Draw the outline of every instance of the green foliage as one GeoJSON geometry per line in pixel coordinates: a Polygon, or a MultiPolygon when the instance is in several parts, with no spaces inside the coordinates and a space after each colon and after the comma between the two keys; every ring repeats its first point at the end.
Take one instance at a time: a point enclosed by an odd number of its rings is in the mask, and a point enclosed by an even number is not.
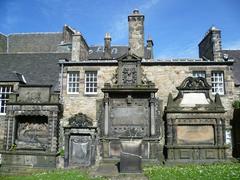
{"type": "Polygon", "coordinates": [[[240,109],[240,101],[239,100],[235,100],[237,101],[234,101],[232,105],[234,109],[240,109]]]}
{"type": "Polygon", "coordinates": [[[238,179],[240,179],[240,164],[236,163],[231,163],[226,164],[222,164],[202,165],[188,165],[171,167],[161,166],[154,166],[145,168],[144,171],[145,175],[149,177],[150,180],[176,180],[174,179],[183,180],[213,180],[211,179],[217,180],[238,179]]]}
{"type": "Polygon", "coordinates": [[[62,157],[64,157],[64,153],[65,153],[64,149],[60,149],[59,151],[59,155],[62,157]]]}
{"type": "Polygon", "coordinates": [[[86,172],[82,172],[79,170],[73,169],[75,170],[58,170],[45,172],[35,173],[31,175],[21,176],[20,175],[16,176],[0,176],[0,179],[3,180],[77,180],[75,179],[82,180],[105,180],[102,178],[91,178],[86,172]]]}
{"type": "Polygon", "coordinates": [[[9,150],[10,151],[15,151],[17,146],[16,144],[12,144],[9,150]]]}

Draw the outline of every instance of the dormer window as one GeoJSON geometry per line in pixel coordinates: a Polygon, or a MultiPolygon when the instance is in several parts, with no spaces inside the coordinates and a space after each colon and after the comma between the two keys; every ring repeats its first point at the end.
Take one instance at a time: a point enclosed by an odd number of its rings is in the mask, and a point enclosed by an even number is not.
{"type": "Polygon", "coordinates": [[[13,92],[13,86],[9,85],[0,85],[0,114],[6,114],[6,103],[7,103],[9,99],[9,95],[13,92]]]}

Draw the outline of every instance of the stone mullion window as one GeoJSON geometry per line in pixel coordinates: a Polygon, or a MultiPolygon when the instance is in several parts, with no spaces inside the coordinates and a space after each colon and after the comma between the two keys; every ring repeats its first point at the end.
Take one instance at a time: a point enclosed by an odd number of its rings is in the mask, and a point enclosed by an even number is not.
{"type": "Polygon", "coordinates": [[[79,93],[79,89],[80,77],[79,72],[75,71],[71,71],[73,72],[68,72],[67,77],[67,90],[68,94],[77,94],[79,93]]]}
{"type": "Polygon", "coordinates": [[[222,71],[214,71],[216,72],[212,72],[212,78],[211,76],[212,84],[212,94],[216,94],[218,93],[220,95],[224,95],[224,75],[222,71]]]}
{"type": "Polygon", "coordinates": [[[85,94],[96,94],[97,92],[97,71],[86,71],[85,74],[85,94]]]}
{"type": "Polygon", "coordinates": [[[5,114],[6,112],[6,103],[8,102],[9,98],[9,93],[10,95],[13,91],[13,86],[6,85],[8,86],[0,86],[0,114],[5,114]]]}

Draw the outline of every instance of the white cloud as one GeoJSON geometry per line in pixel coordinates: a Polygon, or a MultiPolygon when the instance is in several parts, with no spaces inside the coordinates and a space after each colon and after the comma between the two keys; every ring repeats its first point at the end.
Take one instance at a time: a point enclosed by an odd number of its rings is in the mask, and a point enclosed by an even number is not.
{"type": "MultiPolygon", "coordinates": [[[[128,35],[128,22],[126,17],[126,13],[121,12],[121,14],[116,15],[116,16],[112,22],[114,22],[111,26],[110,31],[111,37],[112,35],[113,42],[117,43],[123,40],[123,39],[127,39],[128,35]]],[[[137,9],[139,9],[141,13],[143,10],[145,13],[157,4],[160,0],[149,0],[137,6],[137,9]]]]}
{"type": "Polygon", "coordinates": [[[139,6],[139,9],[143,11],[147,10],[151,8],[159,2],[159,0],[148,0],[148,1],[144,3],[139,6]]]}

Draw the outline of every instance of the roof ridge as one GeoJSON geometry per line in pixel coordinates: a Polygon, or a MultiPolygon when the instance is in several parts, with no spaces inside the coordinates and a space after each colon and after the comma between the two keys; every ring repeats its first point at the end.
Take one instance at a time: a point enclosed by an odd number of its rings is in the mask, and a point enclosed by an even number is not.
{"type": "Polygon", "coordinates": [[[63,32],[24,32],[20,33],[11,33],[6,36],[15,35],[26,35],[31,34],[29,35],[34,34],[59,34],[63,32]]]}

